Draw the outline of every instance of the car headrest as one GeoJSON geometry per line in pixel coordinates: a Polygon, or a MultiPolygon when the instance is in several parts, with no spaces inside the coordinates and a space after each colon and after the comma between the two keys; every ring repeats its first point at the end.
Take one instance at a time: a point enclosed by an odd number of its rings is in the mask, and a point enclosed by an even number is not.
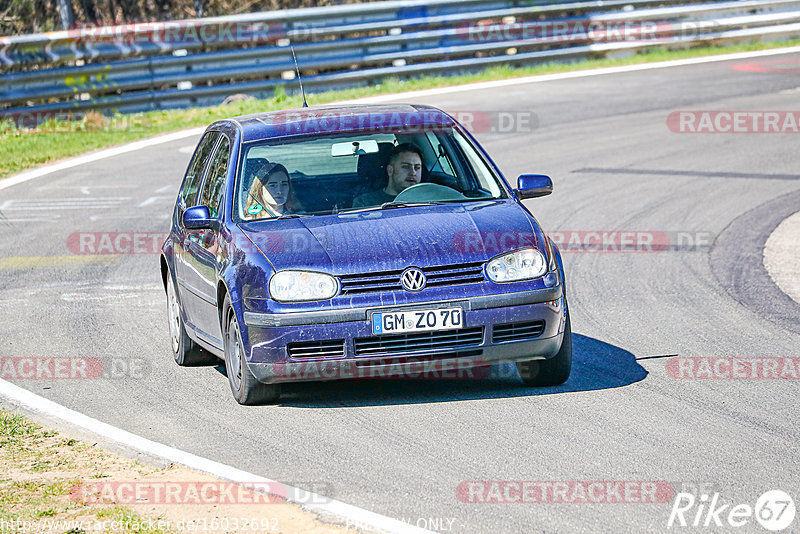
{"type": "Polygon", "coordinates": [[[376,188],[383,186],[383,181],[387,178],[386,171],[386,166],[389,154],[394,146],[391,142],[382,142],[378,144],[378,153],[363,154],[359,156],[357,166],[357,172],[359,176],[365,179],[369,182],[376,188]]]}

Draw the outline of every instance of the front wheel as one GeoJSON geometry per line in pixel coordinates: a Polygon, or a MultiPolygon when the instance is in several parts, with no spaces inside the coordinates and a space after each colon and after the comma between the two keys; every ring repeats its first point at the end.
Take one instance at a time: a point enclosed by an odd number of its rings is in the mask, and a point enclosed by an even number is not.
{"type": "Polygon", "coordinates": [[[248,405],[253,405],[276,402],[280,396],[280,384],[262,384],[251,373],[245,359],[245,353],[241,339],[241,334],[235,313],[228,297],[226,296],[224,306],[223,324],[224,350],[226,372],[233,396],[239,404],[248,405]]]}
{"type": "Polygon", "coordinates": [[[567,308],[566,324],[562,344],[557,354],[552,358],[545,360],[536,360],[517,362],[517,369],[525,385],[541,387],[546,386],[557,386],[566,382],[570,374],[572,359],[572,344],[570,316],[567,308]]]}
{"type": "Polygon", "coordinates": [[[214,355],[197,345],[187,334],[181,315],[180,306],[171,273],[167,273],[167,300],[170,334],[173,357],[176,363],[181,366],[192,366],[211,365],[217,363],[218,358],[214,355]]]}

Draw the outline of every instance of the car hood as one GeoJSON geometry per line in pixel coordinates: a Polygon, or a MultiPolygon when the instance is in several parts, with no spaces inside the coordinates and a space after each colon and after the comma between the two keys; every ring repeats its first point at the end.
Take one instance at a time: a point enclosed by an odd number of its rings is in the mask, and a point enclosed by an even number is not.
{"type": "Polygon", "coordinates": [[[544,252],[543,237],[535,219],[513,200],[503,200],[460,204],[411,207],[291,219],[240,223],[240,229],[277,270],[290,269],[320,270],[338,275],[403,269],[410,266],[422,267],[481,262],[503,252],[527,246],[537,247],[544,252]]]}

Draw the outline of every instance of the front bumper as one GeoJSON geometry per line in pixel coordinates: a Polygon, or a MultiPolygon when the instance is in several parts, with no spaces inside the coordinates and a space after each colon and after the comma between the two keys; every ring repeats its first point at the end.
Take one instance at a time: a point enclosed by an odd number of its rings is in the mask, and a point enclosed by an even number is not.
{"type": "Polygon", "coordinates": [[[270,383],[380,377],[428,377],[447,378],[461,376],[469,369],[488,366],[498,363],[551,358],[557,353],[562,343],[566,312],[561,286],[548,289],[444,301],[330,311],[272,314],[245,313],[246,337],[245,346],[249,348],[248,365],[255,378],[264,383],[270,383]],[[422,335],[432,346],[419,349],[419,341],[410,349],[404,347],[402,339],[388,342],[389,350],[365,354],[359,347],[374,340],[369,319],[371,312],[433,308],[460,306],[464,311],[464,325],[457,331],[428,332],[422,335]],[[333,356],[327,350],[320,350],[321,357],[294,357],[287,347],[302,345],[306,347],[332,342],[337,349],[333,356]],[[523,325],[539,324],[542,330],[534,335],[523,325]],[[509,331],[528,335],[508,335],[509,331]],[[439,332],[445,341],[437,340],[439,332]],[[452,334],[464,331],[464,336],[452,334]]]}

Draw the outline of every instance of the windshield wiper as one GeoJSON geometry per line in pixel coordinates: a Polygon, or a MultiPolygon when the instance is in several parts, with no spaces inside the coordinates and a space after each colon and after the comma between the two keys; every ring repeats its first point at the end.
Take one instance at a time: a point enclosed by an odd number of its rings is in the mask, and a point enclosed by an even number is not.
{"type": "Polygon", "coordinates": [[[389,209],[405,207],[411,207],[433,205],[437,205],[443,203],[439,201],[418,201],[414,202],[402,201],[389,201],[391,202],[386,202],[380,205],[377,209],[389,209]]]}
{"type": "Polygon", "coordinates": [[[406,207],[412,207],[444,204],[447,201],[417,201],[413,202],[401,201],[389,201],[377,206],[372,206],[357,208],[352,208],[338,211],[341,214],[363,212],[406,207]]]}
{"type": "Polygon", "coordinates": [[[291,219],[304,217],[308,217],[310,215],[303,214],[299,214],[293,213],[295,214],[285,214],[281,215],[273,220],[291,219]]]}

